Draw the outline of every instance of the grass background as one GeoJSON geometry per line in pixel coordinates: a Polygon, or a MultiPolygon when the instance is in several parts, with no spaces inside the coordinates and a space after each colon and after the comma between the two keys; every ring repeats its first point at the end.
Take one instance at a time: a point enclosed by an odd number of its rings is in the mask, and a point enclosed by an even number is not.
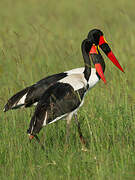
{"type": "Polygon", "coordinates": [[[0,180],[8,179],[12,180],[24,179],[29,180],[46,179],[50,180],[55,179],[69,179],[114,180],[130,180],[135,179],[135,53],[134,49],[135,45],[135,20],[134,1],[121,0],[117,1],[99,0],[92,1],[86,0],[70,0],[66,1],[62,0],[57,1],[53,0],[1,0],[0,3],[0,99],[0,180]],[[65,121],[59,121],[42,129],[39,137],[46,147],[46,152],[43,152],[38,144],[34,141],[30,144],[26,133],[34,108],[14,111],[10,111],[6,113],[2,112],[4,105],[9,97],[16,92],[48,75],[70,69],[83,66],[83,59],[81,53],[80,46],[83,39],[86,38],[88,31],[94,28],[98,28],[102,30],[114,53],[125,71],[124,75],[104,56],[106,63],[106,70],[105,75],[107,82],[106,86],[101,82],[86,95],[84,106],[79,110],[78,115],[82,130],[86,139],[88,151],[82,152],[76,126],[73,119],[72,124],[68,151],[64,151],[66,126],[65,121]]]}

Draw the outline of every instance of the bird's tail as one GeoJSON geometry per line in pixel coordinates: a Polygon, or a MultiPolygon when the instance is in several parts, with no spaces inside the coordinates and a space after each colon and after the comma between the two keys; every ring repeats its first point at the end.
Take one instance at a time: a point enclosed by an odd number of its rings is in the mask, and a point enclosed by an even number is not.
{"type": "Polygon", "coordinates": [[[25,104],[25,102],[26,96],[29,90],[29,87],[26,88],[20,91],[14,95],[9,99],[7,103],[4,107],[3,111],[5,112],[11,109],[16,109],[24,106],[25,104]]]}

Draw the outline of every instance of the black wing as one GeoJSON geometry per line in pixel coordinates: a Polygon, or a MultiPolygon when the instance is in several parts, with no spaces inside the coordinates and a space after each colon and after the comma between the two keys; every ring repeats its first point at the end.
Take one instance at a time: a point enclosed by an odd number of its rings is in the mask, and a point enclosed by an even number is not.
{"type": "Polygon", "coordinates": [[[86,89],[83,88],[77,91],[74,91],[74,90],[71,85],[70,85],[66,83],[57,83],[53,85],[44,93],[35,110],[35,112],[31,120],[30,125],[28,130],[28,134],[33,134],[34,136],[37,132],[38,134],[40,130],[43,126],[44,120],[45,122],[46,120],[45,125],[52,122],[57,118],[59,118],[73,111],[77,108],[78,108],[81,102],[83,97],[86,90],[86,89]]]}
{"type": "Polygon", "coordinates": [[[63,78],[67,76],[67,73],[58,73],[60,74],[55,74],[47,77],[39,81],[33,85],[26,88],[17,93],[10,98],[4,108],[4,112],[5,112],[11,109],[16,109],[23,106],[24,107],[29,107],[35,103],[39,101],[39,100],[43,94],[50,86],[58,81],[63,78]],[[24,98],[24,103],[19,103],[20,99],[24,96],[26,95],[25,100],[24,98]]]}

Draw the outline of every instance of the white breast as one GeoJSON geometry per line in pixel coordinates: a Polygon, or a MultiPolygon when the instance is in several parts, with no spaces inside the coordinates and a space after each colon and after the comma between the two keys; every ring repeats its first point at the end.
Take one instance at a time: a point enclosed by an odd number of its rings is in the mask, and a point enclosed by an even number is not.
{"type": "Polygon", "coordinates": [[[96,85],[97,83],[98,81],[99,83],[99,79],[97,75],[96,74],[96,69],[95,68],[91,68],[91,74],[88,82],[89,86],[89,90],[90,89],[96,85]]]}

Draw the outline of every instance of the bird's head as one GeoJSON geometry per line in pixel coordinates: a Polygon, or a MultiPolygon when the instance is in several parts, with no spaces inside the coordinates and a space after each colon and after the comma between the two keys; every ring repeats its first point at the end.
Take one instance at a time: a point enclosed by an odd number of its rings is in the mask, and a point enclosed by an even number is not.
{"type": "MultiPolygon", "coordinates": [[[[90,55],[93,54],[91,55],[95,54],[98,54],[99,50],[100,47],[102,50],[113,63],[116,66],[123,72],[124,72],[123,68],[122,68],[112,51],[104,37],[103,32],[100,30],[98,29],[94,29],[89,32],[87,37],[92,43],[93,44],[89,53],[90,55]]],[[[106,82],[106,80],[105,80],[101,64],[100,63],[100,58],[92,58],[94,64],[97,72],[103,81],[106,82]]]]}
{"type": "Polygon", "coordinates": [[[97,46],[99,45],[100,37],[103,36],[103,32],[101,30],[97,29],[92,29],[94,30],[91,30],[88,34],[87,38],[90,40],[97,46]]]}

